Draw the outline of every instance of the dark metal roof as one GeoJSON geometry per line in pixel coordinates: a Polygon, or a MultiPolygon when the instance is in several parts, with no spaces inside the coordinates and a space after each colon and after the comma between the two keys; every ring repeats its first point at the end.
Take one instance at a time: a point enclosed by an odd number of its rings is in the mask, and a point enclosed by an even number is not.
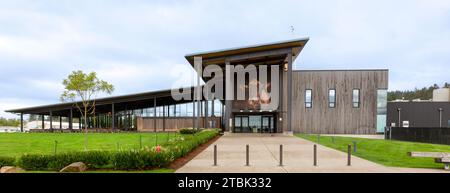
{"type": "MultiPolygon", "coordinates": [[[[226,49],[217,50],[213,51],[201,52],[189,54],[188,53],[185,57],[192,65],[193,63],[193,58],[199,56],[197,57],[201,56],[204,59],[212,58],[223,57],[234,55],[245,54],[255,52],[265,51],[285,48],[304,47],[304,46],[309,40],[308,36],[307,38],[302,38],[283,41],[273,42],[271,43],[259,44],[248,46],[242,47],[238,47],[226,49]]],[[[297,51],[300,52],[300,50],[297,51]]]]}
{"type": "MultiPolygon", "coordinates": [[[[131,107],[127,109],[132,110],[134,106],[144,107],[153,106],[152,100],[156,98],[158,102],[157,106],[165,104],[176,104],[181,103],[187,101],[175,101],[172,97],[171,89],[167,89],[165,90],[161,90],[146,92],[132,94],[100,98],[95,100],[96,106],[109,106],[114,103],[119,110],[128,107],[128,105],[121,105],[121,103],[130,103],[129,107],[131,107]],[[141,104],[145,102],[147,104],[141,104]]],[[[49,111],[54,111],[57,116],[58,112],[67,113],[71,109],[76,109],[75,103],[81,103],[81,101],[76,102],[68,102],[53,104],[31,107],[15,109],[7,110],[4,112],[16,113],[45,114],[49,114],[49,111]]],[[[187,92],[182,94],[191,95],[191,92],[187,92]]],[[[195,87],[187,87],[187,89],[191,90],[195,87]]],[[[111,109],[106,109],[104,110],[108,111],[111,109]]],[[[102,110],[100,107],[100,112],[102,110]]]]}
{"type": "MultiPolygon", "coordinates": [[[[187,101],[174,101],[171,94],[171,89],[163,90],[124,95],[96,99],[96,111],[101,112],[109,112],[113,103],[115,104],[115,109],[120,110],[126,109],[131,110],[134,108],[144,108],[154,106],[151,102],[156,97],[158,101],[158,105],[167,104],[175,104],[187,101]]],[[[257,52],[268,51],[287,48],[291,48],[295,58],[307,42],[308,42],[309,38],[301,38],[290,40],[249,46],[218,50],[191,54],[186,55],[185,57],[193,66],[193,57],[200,56],[205,59],[232,56],[257,52]]],[[[39,106],[24,108],[7,110],[6,112],[15,113],[38,114],[48,114],[50,110],[54,115],[58,116],[58,114],[66,115],[70,109],[76,108],[75,104],[81,102],[77,102],[61,103],[39,106]]],[[[270,60],[277,62],[285,60],[277,56],[271,57],[268,56],[261,59],[265,61],[270,60]]]]}

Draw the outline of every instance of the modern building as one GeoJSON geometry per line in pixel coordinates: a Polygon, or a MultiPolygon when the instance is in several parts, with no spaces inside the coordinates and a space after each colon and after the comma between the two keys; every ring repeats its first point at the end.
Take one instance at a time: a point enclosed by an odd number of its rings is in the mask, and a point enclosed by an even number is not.
{"type": "MultiPolygon", "coordinates": [[[[312,133],[372,134],[382,131],[386,121],[386,103],[388,83],[388,70],[293,70],[293,63],[299,56],[309,39],[305,38],[279,42],[190,54],[185,56],[188,62],[195,68],[200,59],[202,70],[211,67],[216,67],[223,70],[226,74],[203,74],[199,77],[207,84],[181,89],[182,93],[174,94],[172,89],[97,99],[96,104],[96,115],[88,118],[88,128],[97,129],[151,131],[172,131],[185,127],[218,127],[229,132],[262,133],[290,133],[295,132],[312,133]],[[206,96],[201,96],[201,90],[209,89],[219,94],[217,85],[224,85],[223,97],[213,100],[206,96]],[[218,84],[213,87],[207,85],[212,79],[218,84]],[[266,72],[269,78],[263,81],[262,72],[266,72]],[[254,76],[252,69],[259,73],[254,76]],[[266,97],[267,93],[276,97],[266,97]],[[182,96],[183,100],[174,100],[182,96]],[[268,108],[264,108],[268,104],[273,104],[268,108]],[[257,93],[254,97],[253,91],[257,93]]],[[[23,119],[23,114],[33,114],[40,115],[44,124],[44,116],[53,116],[67,117],[69,121],[69,129],[73,131],[73,119],[81,119],[80,113],[74,107],[74,103],[61,103],[49,105],[10,110],[6,112],[19,113],[23,119]]],[[[50,120],[49,128],[58,129],[50,120]]]]}
{"type": "Polygon", "coordinates": [[[446,88],[441,89],[434,89],[433,94],[432,100],[426,101],[417,100],[409,101],[400,101],[388,102],[387,108],[388,112],[388,117],[386,125],[392,127],[414,127],[429,128],[450,127],[450,89],[446,88]]]}

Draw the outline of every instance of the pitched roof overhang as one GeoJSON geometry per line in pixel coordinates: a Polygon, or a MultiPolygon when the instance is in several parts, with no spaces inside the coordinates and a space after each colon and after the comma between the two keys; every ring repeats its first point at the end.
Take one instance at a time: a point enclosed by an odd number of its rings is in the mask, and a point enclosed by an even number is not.
{"type": "MultiPolygon", "coordinates": [[[[225,64],[226,60],[232,63],[247,64],[274,64],[278,65],[285,62],[287,53],[291,53],[294,61],[310,38],[301,38],[292,40],[269,43],[228,49],[190,54],[186,55],[185,57],[191,65],[194,65],[194,57],[200,56],[203,60],[203,65],[214,64],[225,64]]],[[[157,106],[171,104],[177,104],[187,102],[186,100],[182,101],[175,101],[172,97],[171,89],[162,90],[110,97],[96,99],[96,111],[100,113],[110,112],[113,102],[116,111],[128,109],[129,110],[141,108],[146,108],[154,106],[152,102],[155,98],[158,102],[157,106]]],[[[80,102],[71,102],[67,103],[61,103],[39,106],[24,108],[7,110],[4,112],[31,114],[48,115],[51,110],[53,115],[58,116],[66,116],[70,111],[70,109],[76,109],[75,104],[80,102]]],[[[185,94],[192,95],[192,93],[182,93],[185,94]]],[[[193,90],[193,87],[187,90],[193,90]]]]}
{"type": "Polygon", "coordinates": [[[192,65],[194,65],[194,57],[202,57],[202,60],[207,62],[203,64],[213,64],[211,63],[220,64],[225,63],[226,60],[233,61],[237,61],[254,58],[261,58],[274,56],[283,53],[281,50],[290,50],[294,57],[298,56],[302,49],[306,44],[309,40],[309,38],[302,38],[298,39],[261,44],[253,45],[249,46],[232,48],[213,51],[201,52],[189,54],[185,56],[188,62],[192,65]]]}

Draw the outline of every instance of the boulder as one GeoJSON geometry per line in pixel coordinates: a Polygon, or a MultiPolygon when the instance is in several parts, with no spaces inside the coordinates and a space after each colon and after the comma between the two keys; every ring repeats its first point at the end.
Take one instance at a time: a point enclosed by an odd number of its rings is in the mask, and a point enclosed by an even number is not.
{"type": "Polygon", "coordinates": [[[83,172],[87,170],[87,166],[82,162],[76,162],[74,163],[73,163],[65,167],[58,172],[83,172]]]}
{"type": "Polygon", "coordinates": [[[21,173],[25,171],[24,169],[18,167],[10,166],[5,166],[0,169],[0,173],[21,173]]]}

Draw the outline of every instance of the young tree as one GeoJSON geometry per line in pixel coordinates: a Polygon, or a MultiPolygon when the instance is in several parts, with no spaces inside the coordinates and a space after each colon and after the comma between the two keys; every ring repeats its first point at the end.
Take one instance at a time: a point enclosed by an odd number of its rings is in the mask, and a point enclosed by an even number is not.
{"type": "Polygon", "coordinates": [[[87,145],[88,141],[87,134],[88,133],[87,126],[87,120],[88,114],[95,114],[95,102],[96,98],[99,93],[104,93],[111,94],[114,90],[114,86],[105,81],[98,79],[96,73],[92,72],[86,75],[83,71],[73,71],[67,78],[63,80],[63,84],[65,88],[64,92],[60,96],[61,101],[69,101],[74,102],[74,104],[78,109],[84,120],[85,140],[85,150],[87,150],[87,145]]]}

